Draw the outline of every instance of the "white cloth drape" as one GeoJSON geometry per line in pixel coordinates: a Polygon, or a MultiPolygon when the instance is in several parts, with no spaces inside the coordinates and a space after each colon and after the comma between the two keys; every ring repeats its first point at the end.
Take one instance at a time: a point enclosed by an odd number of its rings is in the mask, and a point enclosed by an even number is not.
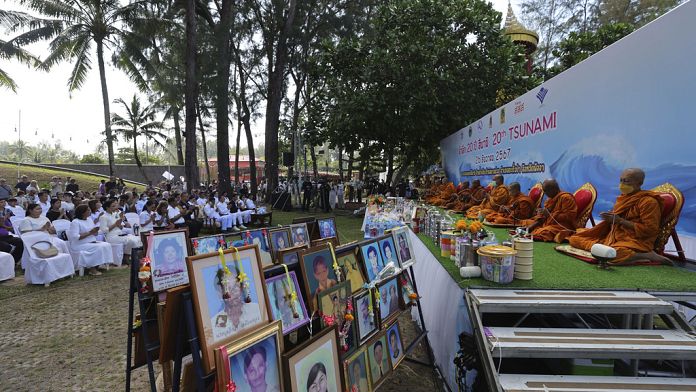
{"type": "Polygon", "coordinates": [[[15,278],[15,264],[14,259],[10,253],[0,252],[0,281],[11,279],[15,278]]]}

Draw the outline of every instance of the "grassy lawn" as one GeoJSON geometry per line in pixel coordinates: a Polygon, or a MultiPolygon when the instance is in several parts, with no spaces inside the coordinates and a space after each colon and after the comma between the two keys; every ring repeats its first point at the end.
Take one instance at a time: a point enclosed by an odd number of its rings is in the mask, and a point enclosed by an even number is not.
{"type": "Polygon", "coordinates": [[[363,234],[360,230],[362,225],[362,218],[358,218],[351,216],[336,215],[332,213],[314,213],[292,212],[284,212],[277,210],[273,210],[273,225],[287,225],[291,224],[293,219],[296,218],[306,216],[313,216],[318,218],[331,217],[335,217],[339,239],[341,244],[347,243],[353,241],[359,241],[363,239],[363,234]]]}
{"type": "MultiPolygon", "coordinates": [[[[70,176],[75,179],[81,190],[86,191],[97,191],[101,179],[108,180],[108,176],[91,175],[76,173],[55,169],[47,169],[35,167],[21,166],[20,171],[20,175],[27,175],[30,180],[36,180],[41,188],[47,188],[50,181],[53,176],[61,176],[64,182],[66,177],[70,176]]],[[[9,186],[15,186],[17,179],[17,166],[12,164],[0,163],[0,178],[5,178],[9,186]]],[[[126,181],[127,188],[135,187],[140,191],[144,190],[142,186],[126,181]]]]}

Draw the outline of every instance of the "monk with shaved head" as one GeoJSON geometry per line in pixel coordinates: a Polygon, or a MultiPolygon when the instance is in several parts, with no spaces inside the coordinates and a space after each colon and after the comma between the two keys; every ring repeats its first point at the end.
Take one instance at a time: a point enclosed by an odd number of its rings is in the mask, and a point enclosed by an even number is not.
{"type": "Polygon", "coordinates": [[[455,211],[465,213],[469,209],[474,206],[479,205],[484,201],[487,194],[485,188],[481,187],[480,180],[474,180],[471,187],[468,200],[456,208],[455,211]]]}
{"type": "Polygon", "coordinates": [[[479,214],[484,216],[497,211],[503,206],[507,204],[510,198],[510,194],[508,189],[504,184],[504,179],[502,175],[498,174],[493,177],[495,185],[491,191],[480,204],[469,208],[466,214],[467,218],[472,219],[478,219],[479,214]]]}
{"type": "Polygon", "coordinates": [[[517,224],[523,220],[529,219],[533,216],[535,203],[530,197],[522,193],[518,182],[513,182],[508,186],[510,194],[510,198],[508,205],[500,207],[498,212],[491,213],[486,216],[486,220],[491,223],[498,224],[517,224]]]}
{"type": "Polygon", "coordinates": [[[450,202],[445,205],[445,208],[451,210],[460,210],[463,205],[470,199],[470,195],[471,191],[468,186],[470,186],[469,181],[460,182],[460,183],[457,187],[457,192],[450,198],[450,202]]]}
{"type": "Polygon", "coordinates": [[[543,209],[539,210],[536,216],[529,220],[523,221],[522,225],[527,227],[528,231],[532,234],[535,240],[560,243],[564,241],[575,232],[575,224],[577,217],[577,208],[574,196],[570,193],[561,191],[557,181],[553,179],[548,179],[541,184],[544,192],[548,198],[545,203],[543,209]]]}
{"type": "Polygon", "coordinates": [[[640,261],[656,261],[667,264],[671,264],[670,260],[654,252],[654,247],[660,228],[663,200],[657,193],[640,189],[645,179],[645,174],[641,169],[631,168],[623,171],[620,178],[619,188],[621,195],[616,199],[616,203],[611,211],[600,213],[603,221],[596,226],[570,237],[569,241],[572,247],[589,251],[594,244],[598,243],[612,247],[617,250],[617,257],[610,262],[617,264],[629,264],[640,261]]]}

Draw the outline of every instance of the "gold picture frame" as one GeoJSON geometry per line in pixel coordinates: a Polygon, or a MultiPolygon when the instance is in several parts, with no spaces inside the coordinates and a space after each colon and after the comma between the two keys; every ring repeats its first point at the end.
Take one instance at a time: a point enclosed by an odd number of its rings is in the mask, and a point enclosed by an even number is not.
{"type": "Polygon", "coordinates": [[[335,326],[321,331],[302,345],[283,355],[283,369],[285,377],[285,391],[296,392],[309,390],[314,381],[323,373],[326,377],[326,382],[330,390],[341,391],[344,384],[342,368],[339,361],[340,349],[338,345],[338,332],[335,326]]]}

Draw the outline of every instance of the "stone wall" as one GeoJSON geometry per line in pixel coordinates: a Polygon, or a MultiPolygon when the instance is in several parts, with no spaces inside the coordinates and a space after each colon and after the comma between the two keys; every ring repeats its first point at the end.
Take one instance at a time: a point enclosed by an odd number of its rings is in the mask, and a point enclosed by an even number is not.
{"type": "MultiPolygon", "coordinates": [[[[185,174],[184,166],[174,165],[145,165],[143,168],[149,180],[156,184],[158,182],[164,179],[161,174],[168,170],[177,179],[185,174]]],[[[133,164],[115,164],[115,176],[123,178],[125,180],[129,180],[137,182],[146,183],[146,180],[137,166],[133,164]]],[[[49,164],[50,166],[59,167],[106,175],[110,174],[108,164],[49,164]]]]}

